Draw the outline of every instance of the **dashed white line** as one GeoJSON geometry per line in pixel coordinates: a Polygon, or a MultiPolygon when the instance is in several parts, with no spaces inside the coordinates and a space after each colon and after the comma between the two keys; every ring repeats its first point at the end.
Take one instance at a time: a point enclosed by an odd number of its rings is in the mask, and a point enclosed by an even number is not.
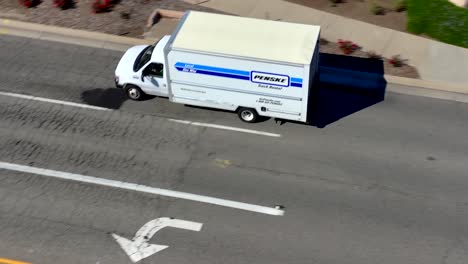
{"type": "Polygon", "coordinates": [[[6,92],[0,92],[0,95],[8,96],[13,97],[25,99],[51,103],[56,104],[71,106],[90,109],[96,110],[107,111],[112,111],[112,109],[101,107],[84,104],[77,103],[66,101],[52,99],[21,94],[6,92]]]}
{"type": "Polygon", "coordinates": [[[185,120],[171,119],[167,119],[170,121],[189,125],[207,127],[220,129],[224,130],[228,130],[246,133],[254,134],[273,137],[281,137],[281,135],[279,134],[272,133],[254,130],[240,128],[227,126],[212,124],[206,123],[194,122],[185,120]]]}
{"type": "Polygon", "coordinates": [[[0,169],[40,175],[55,178],[69,180],[78,182],[87,183],[103,186],[117,188],[127,190],[158,195],[194,201],[238,209],[260,213],[270,215],[274,215],[279,216],[284,215],[284,210],[269,207],[223,199],[189,193],[164,189],[125,182],[112,180],[89,176],[59,171],[28,166],[5,162],[0,162],[0,169]]]}

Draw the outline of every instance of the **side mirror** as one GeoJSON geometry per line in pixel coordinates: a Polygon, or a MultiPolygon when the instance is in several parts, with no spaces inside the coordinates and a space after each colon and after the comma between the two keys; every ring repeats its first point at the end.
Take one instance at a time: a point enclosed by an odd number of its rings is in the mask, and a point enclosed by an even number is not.
{"type": "Polygon", "coordinates": [[[144,77],[149,75],[148,70],[149,69],[144,69],[142,72],[141,77],[141,81],[144,82],[144,77]]]}

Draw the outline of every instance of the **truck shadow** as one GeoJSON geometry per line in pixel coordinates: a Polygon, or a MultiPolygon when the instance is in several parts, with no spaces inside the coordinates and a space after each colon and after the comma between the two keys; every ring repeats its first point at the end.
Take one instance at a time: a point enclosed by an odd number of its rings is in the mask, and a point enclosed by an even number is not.
{"type": "MultiPolygon", "coordinates": [[[[309,117],[309,125],[322,128],[343,118],[383,101],[387,84],[384,78],[384,66],[382,60],[321,53],[319,65],[319,78],[318,85],[310,89],[309,109],[308,113],[309,117]]],[[[283,124],[290,121],[278,120],[283,124]]]]}
{"type": "Polygon", "coordinates": [[[85,103],[90,105],[102,107],[112,109],[119,109],[122,105],[127,99],[126,95],[122,89],[112,88],[103,89],[101,88],[96,88],[82,92],[81,96],[81,100],[85,103]]]}

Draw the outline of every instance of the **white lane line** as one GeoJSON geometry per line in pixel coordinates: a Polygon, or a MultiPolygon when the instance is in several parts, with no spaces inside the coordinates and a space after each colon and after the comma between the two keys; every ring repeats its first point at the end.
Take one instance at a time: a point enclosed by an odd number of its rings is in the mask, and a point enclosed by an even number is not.
{"type": "Polygon", "coordinates": [[[183,199],[222,206],[227,207],[244,210],[270,215],[275,215],[277,216],[284,215],[284,210],[268,207],[234,201],[207,196],[200,195],[183,192],[175,191],[147,186],[131,183],[100,178],[96,177],[82,175],[40,168],[4,162],[0,162],[0,169],[36,174],[44,176],[80,182],[93,184],[110,187],[146,193],[183,199]]]}
{"type": "Polygon", "coordinates": [[[196,126],[200,126],[214,128],[226,130],[236,131],[246,133],[254,134],[273,137],[281,137],[281,135],[279,134],[272,133],[254,130],[240,128],[227,126],[213,124],[205,123],[194,122],[185,120],[171,119],[167,119],[170,121],[184,124],[196,126]]]}
{"type": "Polygon", "coordinates": [[[13,97],[25,99],[51,103],[63,105],[71,106],[90,109],[96,110],[107,111],[112,111],[112,109],[101,107],[84,104],[76,103],[65,101],[58,100],[39,97],[28,95],[14,93],[6,92],[0,92],[0,95],[8,96],[13,97]]]}
{"type": "MultiPolygon", "coordinates": [[[[0,90],[0,95],[13,97],[44,102],[50,103],[70,106],[83,108],[104,111],[113,111],[113,109],[77,103],[66,101],[52,99],[21,94],[6,92],[1,92],[0,90]]],[[[281,135],[279,134],[272,133],[254,130],[240,128],[220,125],[205,123],[195,122],[183,120],[173,119],[166,119],[169,121],[186,124],[188,125],[208,127],[213,128],[240,132],[253,134],[266,136],[273,137],[281,137],[281,135]]]]}

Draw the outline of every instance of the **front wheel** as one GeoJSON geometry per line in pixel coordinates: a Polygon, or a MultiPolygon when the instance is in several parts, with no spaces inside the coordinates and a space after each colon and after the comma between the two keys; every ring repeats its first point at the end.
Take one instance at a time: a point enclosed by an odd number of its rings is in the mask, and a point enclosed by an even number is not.
{"type": "Polygon", "coordinates": [[[125,87],[125,91],[128,98],[132,100],[139,101],[143,98],[144,94],[142,90],[138,87],[134,85],[128,85],[125,87]]]}
{"type": "Polygon", "coordinates": [[[239,108],[238,113],[239,118],[243,121],[249,123],[254,123],[258,120],[259,116],[256,110],[255,109],[247,108],[239,108]]]}

